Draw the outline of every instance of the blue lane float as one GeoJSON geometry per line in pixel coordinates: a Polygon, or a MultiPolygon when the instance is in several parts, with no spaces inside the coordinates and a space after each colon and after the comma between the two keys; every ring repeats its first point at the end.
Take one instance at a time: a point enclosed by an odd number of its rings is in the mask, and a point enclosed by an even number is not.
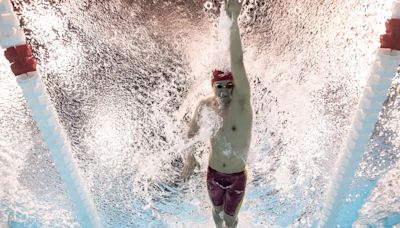
{"type": "Polygon", "coordinates": [[[10,62],[12,71],[16,75],[17,81],[27,102],[27,104],[38,127],[43,140],[49,150],[54,162],[56,168],[63,181],[66,191],[74,205],[76,216],[82,227],[101,227],[101,223],[93,202],[85,185],[72,154],[70,143],[59,121],[57,113],[52,104],[40,75],[36,70],[36,60],[32,55],[30,46],[26,44],[26,39],[19,25],[19,21],[14,12],[10,0],[0,0],[0,46],[6,50],[5,55],[10,62]]]}
{"type": "Polygon", "coordinates": [[[396,225],[400,224],[400,213],[395,213],[391,215],[380,220],[381,224],[384,228],[394,227],[396,225]]]}
{"type": "Polygon", "coordinates": [[[336,220],[336,224],[340,224],[344,227],[352,227],[352,224],[356,221],[359,216],[358,212],[364,204],[373,190],[377,185],[377,179],[371,180],[364,178],[355,179],[357,180],[353,180],[352,186],[349,192],[347,200],[342,207],[338,215],[336,220]]]}
{"type": "MultiPolygon", "coordinates": [[[[346,203],[346,199],[350,193],[349,190],[358,167],[367,148],[369,140],[379,116],[382,105],[387,97],[387,93],[400,63],[400,51],[389,48],[379,48],[376,53],[375,61],[372,67],[370,76],[366,85],[359,104],[357,113],[353,121],[347,140],[346,145],[339,158],[333,176],[328,187],[328,193],[326,198],[318,225],[318,227],[350,227],[357,219],[359,210],[369,196],[376,184],[376,180],[370,183],[366,183],[362,190],[356,189],[361,193],[355,201],[351,203],[346,203]]],[[[388,21],[400,19],[400,2],[393,3],[392,18],[388,21]]],[[[397,43],[392,45],[398,45],[397,43]]]]}
{"type": "MultiPolygon", "coordinates": [[[[37,228],[44,227],[44,224],[36,216],[31,214],[29,215],[23,213],[23,212],[10,209],[8,206],[0,203],[0,208],[5,213],[2,221],[0,217],[0,227],[23,228],[27,227],[32,228],[37,228]]],[[[23,208],[22,204],[20,208],[23,208]]]]}

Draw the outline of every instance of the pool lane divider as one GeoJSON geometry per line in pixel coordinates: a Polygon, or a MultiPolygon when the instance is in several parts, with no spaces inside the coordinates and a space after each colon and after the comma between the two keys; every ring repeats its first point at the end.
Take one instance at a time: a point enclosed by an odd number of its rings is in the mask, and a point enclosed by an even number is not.
{"type": "MultiPolygon", "coordinates": [[[[334,171],[334,175],[329,183],[327,197],[323,205],[323,209],[318,223],[318,227],[350,227],[358,217],[358,212],[363,203],[354,204],[355,206],[347,208],[346,215],[341,215],[342,210],[346,202],[352,182],[359,164],[362,160],[364,152],[367,151],[369,140],[373,132],[376,122],[378,121],[379,113],[387,97],[387,93],[391,85],[400,63],[400,2],[396,1],[393,5],[392,12],[392,18],[386,21],[386,34],[381,36],[381,47],[376,51],[376,55],[367,84],[364,89],[359,105],[346,141],[345,147],[340,155],[334,171]],[[349,216],[345,219],[337,220],[342,216],[349,216]]],[[[364,202],[369,196],[372,189],[369,189],[367,194],[361,194],[362,199],[356,200],[364,202]]]]}
{"type": "Polygon", "coordinates": [[[20,88],[40,132],[42,138],[52,156],[56,169],[61,177],[68,195],[73,204],[77,219],[82,227],[102,227],[95,206],[72,154],[72,150],[71,145],[61,125],[56,111],[40,75],[36,68],[36,60],[32,53],[31,45],[27,44],[25,36],[19,25],[19,21],[9,0],[0,0],[0,46],[5,50],[4,54],[11,64],[11,69],[16,77],[16,81],[20,88]]]}

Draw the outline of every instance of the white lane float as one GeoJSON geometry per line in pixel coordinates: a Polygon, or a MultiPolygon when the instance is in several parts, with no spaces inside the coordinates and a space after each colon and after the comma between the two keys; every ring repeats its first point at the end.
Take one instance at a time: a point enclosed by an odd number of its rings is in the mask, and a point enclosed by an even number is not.
{"type": "Polygon", "coordinates": [[[19,21],[9,0],[0,0],[0,45],[5,51],[5,55],[11,64],[11,69],[15,75],[18,84],[21,89],[23,94],[32,113],[32,117],[36,122],[43,140],[47,146],[50,152],[58,172],[62,179],[67,193],[73,203],[77,219],[82,227],[102,227],[101,223],[92,199],[80,173],[73,156],[70,143],[60,123],[57,113],[52,104],[43,82],[39,73],[36,69],[36,59],[33,57],[31,47],[26,41],[25,35],[19,25],[19,21]]]}
{"type": "MultiPolygon", "coordinates": [[[[371,73],[365,88],[349,133],[345,147],[340,156],[335,169],[335,173],[329,184],[327,197],[318,223],[318,227],[351,227],[352,223],[357,219],[359,210],[363,203],[355,204],[351,207],[346,208],[346,214],[347,218],[339,220],[341,211],[346,203],[345,201],[357,169],[367,148],[369,140],[379,116],[379,113],[386,98],[393,79],[396,74],[400,61],[400,2],[394,2],[392,10],[392,18],[386,21],[386,34],[381,36],[381,47],[377,50],[375,60],[371,70],[371,73]]],[[[359,196],[364,199],[358,199],[359,202],[364,202],[371,192],[373,186],[367,186],[366,193],[359,196]]]]}

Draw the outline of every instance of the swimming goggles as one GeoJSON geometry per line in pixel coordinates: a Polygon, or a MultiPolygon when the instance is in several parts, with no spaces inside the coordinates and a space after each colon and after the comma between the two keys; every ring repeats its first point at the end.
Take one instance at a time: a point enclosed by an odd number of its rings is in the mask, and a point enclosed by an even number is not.
{"type": "Polygon", "coordinates": [[[230,89],[234,87],[235,86],[231,83],[225,85],[216,83],[214,86],[219,89],[225,88],[230,89]]]}

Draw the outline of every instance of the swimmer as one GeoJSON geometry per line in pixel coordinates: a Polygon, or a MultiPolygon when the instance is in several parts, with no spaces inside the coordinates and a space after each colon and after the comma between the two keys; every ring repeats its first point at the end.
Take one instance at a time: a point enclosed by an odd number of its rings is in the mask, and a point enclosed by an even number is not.
{"type": "MultiPolygon", "coordinates": [[[[240,34],[237,20],[240,13],[243,1],[233,0],[224,0],[226,13],[233,21],[230,31],[230,53],[231,71],[213,70],[211,83],[213,91],[213,96],[201,100],[197,106],[188,131],[188,138],[194,137],[198,132],[201,126],[198,125],[199,115],[205,106],[215,111],[223,120],[222,126],[218,130],[210,139],[211,145],[211,151],[209,157],[209,164],[207,176],[207,187],[209,196],[213,205],[212,213],[216,227],[222,227],[224,222],[227,227],[236,227],[238,223],[238,215],[245,192],[247,178],[246,171],[246,161],[251,140],[252,122],[252,109],[250,99],[250,85],[244,68],[242,46],[240,38],[240,34]]],[[[185,181],[188,180],[198,162],[195,159],[193,151],[188,151],[185,159],[182,177],[185,181]]]]}

